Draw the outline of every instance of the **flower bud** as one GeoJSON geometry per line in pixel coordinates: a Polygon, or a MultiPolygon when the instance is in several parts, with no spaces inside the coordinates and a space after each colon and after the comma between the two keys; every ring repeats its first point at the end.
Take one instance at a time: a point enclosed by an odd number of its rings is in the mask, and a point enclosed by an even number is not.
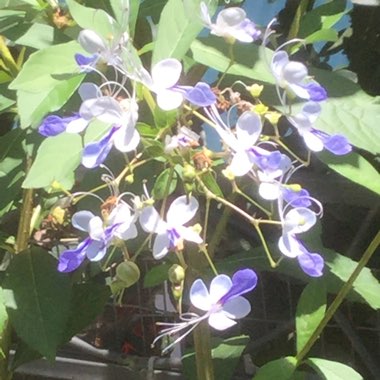
{"type": "Polygon", "coordinates": [[[129,184],[133,184],[134,180],[134,175],[132,174],[130,174],[125,177],[125,181],[129,184]]]}
{"type": "Polygon", "coordinates": [[[270,123],[274,125],[278,125],[277,124],[282,115],[279,113],[274,111],[270,111],[265,114],[265,116],[270,123]]]}
{"type": "Polygon", "coordinates": [[[179,284],[183,282],[185,278],[185,271],[183,267],[177,264],[175,264],[171,266],[168,271],[168,275],[169,281],[173,284],[179,284]]]}
{"type": "Polygon", "coordinates": [[[252,97],[256,98],[260,96],[262,92],[264,87],[263,85],[254,84],[252,85],[247,87],[247,89],[250,93],[252,97]]]}
{"type": "Polygon", "coordinates": [[[117,266],[116,271],[116,281],[121,281],[123,284],[125,288],[129,287],[133,285],[139,280],[140,276],[140,271],[138,267],[134,262],[130,261],[124,261],[117,266]]]}
{"type": "Polygon", "coordinates": [[[256,113],[260,115],[265,115],[267,113],[268,109],[268,107],[261,103],[259,104],[258,104],[254,106],[253,107],[253,111],[256,113]]]}
{"type": "Polygon", "coordinates": [[[185,181],[193,181],[196,175],[196,171],[194,167],[192,165],[186,164],[185,163],[183,170],[183,177],[185,181]]]}

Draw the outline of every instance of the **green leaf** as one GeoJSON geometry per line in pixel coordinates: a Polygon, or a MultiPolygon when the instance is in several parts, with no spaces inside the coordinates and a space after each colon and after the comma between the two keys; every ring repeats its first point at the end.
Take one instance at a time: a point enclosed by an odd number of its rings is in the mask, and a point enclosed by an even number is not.
{"type": "MultiPolygon", "coordinates": [[[[218,338],[212,339],[212,355],[214,367],[215,379],[222,380],[229,380],[233,378],[233,374],[241,356],[249,340],[249,336],[240,336],[224,339],[218,338]]],[[[185,377],[190,380],[197,380],[196,373],[194,369],[196,365],[195,360],[195,354],[193,350],[184,355],[182,359],[185,377]]]]}
{"type": "Polygon", "coordinates": [[[323,379],[330,380],[363,380],[363,377],[357,372],[348,366],[341,363],[323,359],[317,358],[310,358],[305,362],[308,364],[314,369],[321,375],[323,376],[323,379]]]}
{"type": "Polygon", "coordinates": [[[37,351],[31,348],[22,340],[20,340],[17,345],[15,354],[11,364],[12,366],[12,370],[14,370],[23,364],[32,361],[36,360],[42,357],[42,355],[37,351]]]}
{"type": "Polygon", "coordinates": [[[110,291],[108,286],[91,282],[88,283],[74,284],[72,291],[72,295],[69,314],[66,327],[62,341],[62,344],[72,338],[71,337],[80,332],[96,319],[96,318],[103,310],[110,296],[110,291]]]}
{"type": "Polygon", "coordinates": [[[17,104],[20,115],[21,127],[25,128],[31,125],[34,127],[38,125],[43,117],[49,112],[55,111],[61,108],[71,96],[84,78],[84,74],[78,74],[78,68],[74,58],[74,53],[83,51],[77,42],[73,41],[68,43],[52,46],[35,53],[31,55],[14,81],[10,84],[9,89],[17,90],[17,104]]]}
{"type": "MultiPolygon", "coordinates": [[[[190,46],[203,27],[200,17],[200,0],[187,1],[177,0],[169,0],[165,6],[161,14],[160,21],[158,25],[157,38],[154,45],[152,63],[155,64],[161,60],[167,58],[173,58],[182,59],[190,48],[190,46]]],[[[215,1],[211,3],[214,5],[215,1]]]]}
{"type": "Polygon", "coordinates": [[[213,174],[213,173],[208,171],[208,172],[203,173],[201,176],[201,178],[203,182],[209,190],[219,197],[225,198],[224,197],[223,193],[218,184],[213,174]]]}
{"type": "Polygon", "coordinates": [[[318,154],[317,155],[318,159],[325,163],[330,168],[343,176],[360,185],[380,195],[380,174],[364,157],[357,153],[353,152],[347,155],[341,156],[336,156],[328,152],[323,152],[318,154]]]}
{"type": "Polygon", "coordinates": [[[63,80],[67,80],[67,76],[63,75],[78,73],[78,68],[74,57],[75,53],[84,52],[80,46],[75,40],[67,43],[52,46],[37,52],[33,53],[25,63],[21,71],[9,87],[11,90],[19,90],[37,93],[50,89],[54,87],[63,80]]]}
{"type": "Polygon", "coordinates": [[[80,4],[73,0],[66,0],[70,13],[73,18],[81,28],[85,29],[89,29],[95,32],[106,40],[108,40],[113,37],[118,33],[116,28],[117,24],[115,20],[102,9],[97,9],[86,7],[80,4]]]}
{"type": "Polygon", "coordinates": [[[31,126],[34,128],[38,126],[43,118],[50,112],[59,110],[68,100],[79,86],[83,79],[83,75],[77,75],[62,81],[55,84],[54,87],[50,88],[38,93],[17,90],[17,100],[18,110],[20,117],[20,125],[23,129],[31,126]]]}
{"type": "Polygon", "coordinates": [[[338,34],[336,30],[332,29],[322,29],[313,33],[308,36],[304,40],[306,44],[312,44],[317,42],[324,41],[336,42],[338,39],[338,34]]]}
{"type": "MultiPolygon", "coordinates": [[[[305,239],[305,243],[312,252],[319,252],[325,260],[325,266],[324,275],[319,280],[325,284],[327,292],[336,294],[348,279],[358,263],[332,250],[323,247],[322,243],[310,242],[305,239]]],[[[351,301],[366,303],[376,310],[380,310],[380,284],[369,268],[364,268],[355,282],[353,288],[347,297],[351,301]]],[[[264,250],[261,248],[255,248],[241,254],[235,254],[216,264],[219,272],[232,273],[242,267],[253,267],[259,270],[274,271],[268,263],[264,250]]],[[[310,277],[303,273],[296,260],[284,259],[275,271],[298,279],[306,283],[310,282],[310,277]]],[[[270,244],[269,248],[274,257],[280,257],[281,253],[278,250],[277,244],[270,244]]]]}
{"type": "Polygon", "coordinates": [[[171,168],[167,168],[158,176],[153,187],[152,192],[153,197],[156,201],[164,198],[174,192],[177,186],[178,177],[176,172],[171,168]]]}
{"type": "Polygon", "coordinates": [[[57,31],[54,27],[45,24],[37,23],[32,23],[26,33],[25,33],[19,38],[14,42],[19,45],[28,46],[37,49],[42,49],[46,48],[50,46],[54,43],[56,37],[57,31]]]}
{"type": "Polygon", "coordinates": [[[144,282],[143,284],[144,288],[147,288],[156,286],[162,283],[168,279],[168,271],[172,264],[161,263],[161,264],[153,267],[145,274],[144,278],[144,282]]]}
{"type": "Polygon", "coordinates": [[[346,5],[346,0],[335,0],[315,8],[304,15],[301,20],[299,34],[299,38],[305,38],[309,36],[313,33],[319,30],[324,29],[331,29],[345,14],[349,12],[349,9],[346,5]]]}
{"type": "Polygon", "coordinates": [[[4,111],[15,104],[16,102],[15,100],[8,98],[3,95],[0,95],[0,112],[4,111]]]}
{"type": "MultiPolygon", "coordinates": [[[[315,125],[315,127],[330,134],[339,133],[347,137],[351,144],[375,154],[380,153],[380,130],[378,126],[380,123],[380,97],[372,97],[366,94],[357,87],[357,92],[346,96],[329,98],[322,106],[322,112],[315,125]]],[[[330,87],[336,91],[349,80],[335,73],[324,74],[323,78],[316,77],[317,80],[322,79],[320,83],[325,84],[326,79],[336,76],[335,83],[326,86],[329,94],[330,87]]]]}
{"type": "Polygon", "coordinates": [[[296,324],[297,346],[297,352],[300,352],[324,316],[326,309],[326,291],[323,283],[318,280],[314,280],[308,284],[302,293],[297,306],[296,315],[296,324]]]}
{"type": "Polygon", "coordinates": [[[7,356],[5,352],[3,352],[3,348],[9,347],[7,345],[7,340],[9,340],[9,328],[6,332],[9,322],[8,314],[6,309],[4,296],[2,287],[1,289],[0,287],[0,360],[5,360],[3,359],[7,356]]]}
{"type": "Polygon", "coordinates": [[[122,32],[129,30],[129,36],[133,39],[138,13],[140,5],[140,0],[110,0],[110,4],[114,15],[116,20],[121,27],[122,32]]]}
{"type": "Polygon", "coordinates": [[[214,365],[215,377],[217,379],[224,380],[228,380],[233,378],[233,374],[235,369],[244,350],[249,341],[249,337],[244,335],[239,336],[223,340],[219,339],[217,346],[212,349],[212,356],[214,365]]]}
{"type": "Polygon", "coordinates": [[[66,327],[70,303],[71,291],[71,285],[69,277],[57,271],[57,261],[46,251],[39,248],[33,248],[14,256],[9,267],[3,284],[5,301],[11,322],[19,337],[34,349],[50,360],[54,359],[57,347],[60,343],[66,327]]]}
{"type": "Polygon", "coordinates": [[[38,149],[37,156],[23,184],[23,188],[38,188],[50,186],[55,181],[59,182],[64,188],[69,189],[74,185],[74,171],[78,166],[80,162],[82,149],[81,137],[75,134],[63,133],[57,136],[46,138],[38,149]]]}
{"type": "MultiPolygon", "coordinates": [[[[273,52],[269,49],[263,48],[253,44],[246,45],[240,44],[234,47],[234,64],[228,70],[228,74],[241,76],[263,82],[274,84],[275,80],[264,58],[264,54],[268,56],[269,61],[273,52]]],[[[226,71],[230,64],[230,59],[228,50],[228,46],[223,39],[212,36],[213,37],[201,38],[194,41],[191,45],[191,50],[195,61],[223,73],[226,71]]]]}
{"type": "Polygon", "coordinates": [[[286,357],[284,358],[278,359],[270,362],[261,367],[257,373],[253,378],[253,380],[269,380],[273,379],[280,380],[291,380],[295,371],[296,367],[296,359],[293,357],[286,357]]]}
{"type": "Polygon", "coordinates": [[[11,208],[14,202],[21,193],[21,185],[24,174],[24,164],[25,154],[23,146],[25,135],[24,131],[18,129],[14,129],[0,137],[0,216],[9,211],[11,208]]]}

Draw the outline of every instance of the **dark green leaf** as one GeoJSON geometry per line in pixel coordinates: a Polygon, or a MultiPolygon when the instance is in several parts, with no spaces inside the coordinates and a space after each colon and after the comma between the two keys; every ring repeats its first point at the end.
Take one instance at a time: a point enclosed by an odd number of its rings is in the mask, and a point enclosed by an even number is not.
{"type": "Polygon", "coordinates": [[[155,182],[152,192],[153,198],[157,200],[163,199],[174,192],[177,186],[177,182],[178,178],[177,173],[171,168],[167,168],[158,176],[155,182]]]}
{"type": "Polygon", "coordinates": [[[296,368],[296,359],[293,357],[287,357],[272,361],[268,363],[261,367],[257,373],[253,378],[253,380],[269,380],[273,379],[280,380],[292,380],[294,372],[296,368]]]}
{"type": "Polygon", "coordinates": [[[223,193],[218,184],[212,172],[208,171],[209,172],[206,172],[201,175],[201,179],[208,189],[216,195],[220,197],[224,198],[224,197],[223,193]]]}
{"type": "Polygon", "coordinates": [[[72,297],[70,305],[70,310],[66,327],[62,341],[62,344],[72,338],[71,337],[80,332],[92,322],[93,322],[98,315],[103,311],[104,307],[110,296],[110,292],[109,287],[100,284],[88,282],[90,283],[74,284],[72,291],[72,297]]]}
{"type": "Polygon", "coordinates": [[[166,280],[168,279],[168,271],[172,264],[166,264],[164,263],[153,267],[145,274],[144,279],[144,288],[147,288],[156,286],[162,283],[166,280]]]}
{"type": "Polygon", "coordinates": [[[363,380],[363,377],[357,372],[348,366],[341,363],[323,359],[317,358],[310,358],[305,362],[313,368],[326,380],[363,380]]]}
{"type": "Polygon", "coordinates": [[[33,349],[45,356],[50,360],[54,359],[57,347],[61,342],[66,326],[70,306],[71,286],[69,277],[57,271],[57,261],[46,251],[39,248],[34,248],[15,255],[8,269],[4,283],[4,296],[10,320],[18,335],[33,349]]]}
{"type": "Polygon", "coordinates": [[[326,309],[326,291],[323,283],[317,279],[308,284],[302,293],[297,306],[296,315],[296,324],[297,346],[297,352],[300,352],[324,316],[326,309]]]}
{"type": "Polygon", "coordinates": [[[64,188],[69,189],[74,185],[74,171],[78,166],[80,162],[82,149],[81,136],[74,134],[64,133],[54,137],[45,138],[38,150],[37,156],[23,184],[23,188],[38,188],[50,186],[55,181],[61,184],[64,188]]]}
{"type": "Polygon", "coordinates": [[[154,45],[152,62],[154,64],[165,58],[173,58],[182,59],[189,49],[191,44],[203,28],[200,17],[200,0],[189,1],[185,2],[181,0],[169,0],[162,11],[159,24],[158,25],[157,38],[154,45]]]}

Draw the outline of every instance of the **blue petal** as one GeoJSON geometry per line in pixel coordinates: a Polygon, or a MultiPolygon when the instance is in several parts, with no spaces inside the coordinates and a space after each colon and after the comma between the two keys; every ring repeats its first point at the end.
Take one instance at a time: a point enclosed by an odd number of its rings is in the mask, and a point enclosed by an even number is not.
{"type": "Polygon", "coordinates": [[[305,253],[301,254],[302,255],[297,256],[298,261],[301,268],[306,274],[312,277],[319,277],[323,275],[324,261],[324,259],[319,254],[315,253],[311,253],[305,250],[305,253]]]}
{"type": "Polygon", "coordinates": [[[72,250],[67,250],[62,253],[59,258],[58,271],[66,273],[71,272],[78,268],[86,257],[85,252],[92,239],[88,238],[83,241],[83,242],[79,244],[77,248],[72,250]]]}
{"type": "Polygon", "coordinates": [[[305,86],[304,87],[308,92],[310,96],[310,100],[313,101],[322,101],[327,99],[327,93],[324,87],[315,82],[310,82],[312,83],[309,83],[305,86]]]}
{"type": "Polygon", "coordinates": [[[120,127],[113,127],[100,141],[92,143],[87,144],[84,149],[82,159],[82,163],[85,167],[89,168],[93,168],[97,167],[103,163],[107,157],[113,145],[112,139],[113,135],[118,129],[120,127]]]}
{"type": "Polygon", "coordinates": [[[40,134],[46,137],[55,136],[65,131],[66,127],[66,125],[65,120],[58,116],[54,115],[50,115],[44,119],[41,125],[39,126],[38,131],[40,134]]]}
{"type": "Polygon", "coordinates": [[[236,297],[246,293],[252,290],[256,287],[257,283],[257,275],[253,270],[249,269],[238,270],[233,276],[232,279],[232,286],[228,292],[219,300],[223,304],[229,300],[236,297]]]}
{"type": "Polygon", "coordinates": [[[310,195],[308,191],[304,189],[302,189],[299,191],[295,191],[289,188],[284,188],[282,189],[282,193],[284,200],[288,203],[292,203],[290,204],[294,207],[309,207],[311,206],[310,195]]]}
{"type": "MultiPolygon", "coordinates": [[[[91,56],[86,56],[79,53],[76,53],[74,57],[76,62],[80,67],[85,66],[94,66],[96,63],[99,57],[98,53],[91,56]]],[[[84,71],[89,71],[88,69],[84,71]]]]}
{"type": "Polygon", "coordinates": [[[349,143],[346,137],[336,134],[338,135],[333,135],[328,138],[324,143],[325,148],[331,152],[336,155],[344,155],[351,152],[352,151],[352,147],[349,143]]]}
{"type": "Polygon", "coordinates": [[[190,87],[188,88],[184,86],[182,87],[185,91],[184,95],[185,99],[194,104],[198,106],[203,107],[210,106],[216,102],[216,95],[212,91],[210,87],[207,83],[202,82],[198,82],[194,87],[190,87]]]}

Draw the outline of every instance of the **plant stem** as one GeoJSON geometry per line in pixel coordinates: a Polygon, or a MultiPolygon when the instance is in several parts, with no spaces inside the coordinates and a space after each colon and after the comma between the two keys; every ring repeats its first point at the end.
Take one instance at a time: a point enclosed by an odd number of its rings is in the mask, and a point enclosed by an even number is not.
{"type": "Polygon", "coordinates": [[[197,370],[197,380],[214,380],[214,371],[213,367],[211,350],[210,333],[210,329],[206,319],[200,323],[195,329],[193,334],[194,338],[195,351],[195,355],[197,370]]]}
{"type": "Polygon", "coordinates": [[[314,344],[319,337],[325,327],[337,310],[353,286],[355,281],[372,256],[375,251],[380,244],[380,229],[367,248],[359,262],[347,281],[342,287],[336,297],[331,304],[326,312],[324,317],[319,324],[305,345],[297,355],[296,354],[297,365],[300,365],[302,361],[314,344]]]}

